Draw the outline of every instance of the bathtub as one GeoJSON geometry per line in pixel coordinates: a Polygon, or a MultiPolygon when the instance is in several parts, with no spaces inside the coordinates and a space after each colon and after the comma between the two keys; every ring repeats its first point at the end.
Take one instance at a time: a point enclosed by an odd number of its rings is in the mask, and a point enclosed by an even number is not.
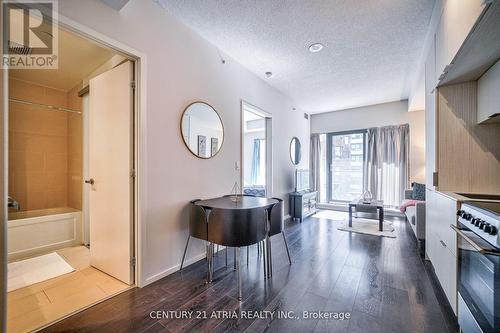
{"type": "Polygon", "coordinates": [[[82,212],[72,208],[64,207],[62,208],[55,208],[8,213],[8,220],[7,237],[8,241],[8,257],[9,261],[46,253],[66,247],[79,245],[82,244],[82,212]]]}

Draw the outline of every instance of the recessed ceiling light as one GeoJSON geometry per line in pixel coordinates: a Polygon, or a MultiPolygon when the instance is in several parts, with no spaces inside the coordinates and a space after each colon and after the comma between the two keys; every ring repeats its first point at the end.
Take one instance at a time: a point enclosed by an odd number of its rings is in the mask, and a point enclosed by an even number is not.
{"type": "Polygon", "coordinates": [[[309,46],[309,51],[312,53],[316,53],[322,50],[324,46],[323,44],[319,43],[314,43],[309,46]]]}
{"type": "Polygon", "coordinates": [[[269,71],[267,72],[265,72],[266,77],[268,78],[272,77],[273,73],[269,71]]]}

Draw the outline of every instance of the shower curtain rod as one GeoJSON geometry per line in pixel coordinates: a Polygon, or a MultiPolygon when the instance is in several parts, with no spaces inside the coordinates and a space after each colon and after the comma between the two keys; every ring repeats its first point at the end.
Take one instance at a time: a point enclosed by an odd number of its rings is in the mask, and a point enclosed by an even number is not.
{"type": "Polygon", "coordinates": [[[44,107],[53,110],[61,111],[79,114],[82,114],[82,112],[80,111],[67,108],[50,105],[27,101],[22,100],[13,98],[9,98],[9,101],[18,103],[23,104],[30,105],[34,105],[44,107]]]}

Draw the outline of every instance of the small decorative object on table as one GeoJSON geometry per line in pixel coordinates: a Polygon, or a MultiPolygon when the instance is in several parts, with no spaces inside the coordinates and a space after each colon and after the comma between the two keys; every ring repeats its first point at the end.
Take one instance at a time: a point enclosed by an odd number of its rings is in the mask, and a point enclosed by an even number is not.
{"type": "Polygon", "coordinates": [[[231,191],[230,199],[231,201],[236,203],[241,201],[241,189],[237,181],[235,183],[231,191]]]}
{"type": "Polygon", "coordinates": [[[362,198],[362,202],[367,204],[372,202],[373,201],[373,197],[371,192],[368,190],[366,190],[363,194],[362,198]]]}

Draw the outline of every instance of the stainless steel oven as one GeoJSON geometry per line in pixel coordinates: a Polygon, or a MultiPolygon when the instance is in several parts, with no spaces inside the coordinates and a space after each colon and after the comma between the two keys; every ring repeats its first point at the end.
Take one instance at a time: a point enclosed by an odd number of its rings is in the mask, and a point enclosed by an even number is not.
{"type": "Polygon", "coordinates": [[[500,208],[500,203],[476,202],[466,202],[458,212],[458,225],[451,227],[457,232],[458,238],[458,318],[461,331],[465,333],[500,333],[500,253],[498,231],[500,224],[500,216],[498,212],[500,208]]]}

